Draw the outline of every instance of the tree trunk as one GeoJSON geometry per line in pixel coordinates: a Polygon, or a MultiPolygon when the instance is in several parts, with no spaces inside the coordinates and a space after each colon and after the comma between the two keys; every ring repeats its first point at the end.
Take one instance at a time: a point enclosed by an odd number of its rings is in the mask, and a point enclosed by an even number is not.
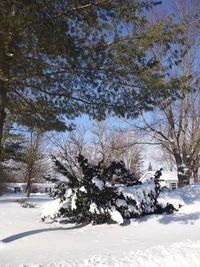
{"type": "Polygon", "coordinates": [[[178,172],[178,187],[182,187],[188,185],[189,185],[190,181],[190,172],[186,171],[188,172],[185,173],[182,166],[181,166],[177,168],[178,172]]]}
{"type": "Polygon", "coordinates": [[[0,69],[1,76],[0,79],[0,161],[2,161],[2,147],[3,129],[5,121],[6,115],[5,108],[8,106],[6,105],[7,97],[8,86],[7,84],[9,80],[10,72],[10,67],[12,62],[13,54],[11,57],[12,51],[13,53],[12,44],[13,36],[13,32],[12,28],[13,28],[12,22],[15,15],[16,4],[14,0],[11,5],[10,10],[8,14],[8,18],[10,22],[9,25],[8,29],[8,33],[6,35],[5,39],[1,48],[3,55],[2,60],[3,58],[3,69],[0,69]],[[12,18],[12,19],[9,18],[13,17],[12,18]]]}
{"type": "Polygon", "coordinates": [[[178,187],[183,187],[185,184],[185,175],[181,172],[178,170],[178,187]]]}
{"type": "Polygon", "coordinates": [[[6,91],[3,86],[3,83],[1,83],[0,88],[0,161],[2,161],[2,147],[3,143],[2,145],[3,133],[3,129],[5,121],[6,113],[5,114],[6,98],[6,91]]]}
{"type": "Polygon", "coordinates": [[[31,184],[32,180],[31,182],[32,178],[32,168],[28,167],[28,172],[27,183],[25,193],[26,193],[26,197],[29,197],[31,192],[31,184]]]}
{"type": "Polygon", "coordinates": [[[184,164],[183,163],[181,157],[179,153],[175,152],[174,155],[175,153],[175,159],[177,168],[178,176],[178,187],[182,187],[189,184],[189,178],[187,174],[185,172],[184,164]]]}
{"type": "Polygon", "coordinates": [[[186,180],[184,181],[186,181],[186,185],[190,184],[190,180],[192,176],[192,169],[191,165],[189,166],[187,166],[187,171],[185,172],[185,176],[186,180]]]}
{"type": "Polygon", "coordinates": [[[193,174],[194,182],[198,182],[198,168],[196,168],[193,170],[193,174]]]}
{"type": "Polygon", "coordinates": [[[29,197],[30,196],[31,188],[31,180],[29,176],[28,179],[25,192],[26,193],[26,197],[29,197]]]}

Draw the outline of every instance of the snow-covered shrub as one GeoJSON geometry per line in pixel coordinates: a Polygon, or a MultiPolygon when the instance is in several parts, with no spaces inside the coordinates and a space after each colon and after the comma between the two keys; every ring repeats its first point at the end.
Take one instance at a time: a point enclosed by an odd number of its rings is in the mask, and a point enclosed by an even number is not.
{"type": "Polygon", "coordinates": [[[43,215],[43,221],[46,217],[57,218],[67,218],[69,222],[74,222],[78,223],[85,222],[90,222],[93,224],[98,224],[110,221],[115,221],[122,225],[125,219],[135,218],[149,214],[158,213],[162,213],[166,211],[170,212],[174,211],[173,207],[167,205],[164,207],[159,205],[157,201],[158,196],[161,190],[159,179],[161,175],[161,170],[155,173],[155,178],[149,182],[142,184],[135,179],[134,175],[127,170],[122,162],[113,162],[109,167],[102,169],[100,163],[97,165],[92,165],[82,156],[78,156],[78,162],[82,170],[83,175],[83,179],[79,180],[76,176],[72,176],[62,164],[55,157],[54,159],[57,170],[67,178],[67,181],[57,181],[54,192],[52,194],[53,197],[60,200],[57,210],[50,214],[46,212],[43,215]]]}
{"type": "Polygon", "coordinates": [[[17,199],[19,200],[15,201],[21,205],[21,207],[26,208],[35,208],[36,206],[36,205],[30,202],[25,198],[21,198],[23,199],[17,199]]]}

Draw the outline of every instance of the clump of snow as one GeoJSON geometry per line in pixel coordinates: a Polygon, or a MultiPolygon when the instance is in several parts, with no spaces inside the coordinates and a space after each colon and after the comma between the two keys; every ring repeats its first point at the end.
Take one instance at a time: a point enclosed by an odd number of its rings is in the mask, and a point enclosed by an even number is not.
{"type": "Polygon", "coordinates": [[[140,185],[136,185],[128,187],[122,185],[118,187],[119,192],[123,194],[123,195],[126,199],[129,198],[134,199],[137,203],[141,203],[141,202],[145,197],[147,195],[150,193],[156,194],[155,193],[155,185],[153,181],[149,181],[140,185]]]}
{"type": "Polygon", "coordinates": [[[173,204],[176,209],[178,209],[182,206],[188,205],[189,204],[193,204],[197,202],[199,203],[200,191],[200,182],[198,182],[198,183],[186,186],[187,187],[177,189],[172,191],[166,190],[160,194],[158,199],[158,203],[164,206],[166,206],[167,203],[169,203],[173,204]]]}
{"type": "Polygon", "coordinates": [[[128,205],[128,211],[132,213],[138,214],[138,210],[132,205],[128,205]]]}
{"type": "Polygon", "coordinates": [[[74,210],[77,208],[76,203],[77,196],[76,193],[74,193],[71,200],[71,209],[74,210]]]}
{"type": "Polygon", "coordinates": [[[110,212],[111,218],[113,221],[118,223],[119,224],[123,224],[124,221],[122,216],[121,215],[119,211],[118,212],[114,206],[112,206],[110,212]]]}
{"type": "Polygon", "coordinates": [[[65,197],[68,198],[72,196],[73,192],[71,188],[68,188],[65,193],[65,197]]]}
{"type": "Polygon", "coordinates": [[[104,187],[104,182],[96,177],[95,176],[92,180],[92,183],[96,185],[95,186],[99,188],[99,190],[102,190],[104,187]]]}
{"type": "Polygon", "coordinates": [[[116,202],[117,207],[127,206],[127,204],[125,200],[123,199],[117,199],[116,202]]]}
{"type": "Polygon", "coordinates": [[[112,184],[110,182],[106,181],[105,184],[106,187],[112,187],[112,184]]]}
{"type": "Polygon", "coordinates": [[[100,214],[98,213],[100,213],[97,207],[96,203],[91,203],[93,204],[90,204],[89,212],[94,213],[100,214]]]}
{"type": "MultiPolygon", "coordinates": [[[[153,212],[155,207],[153,205],[154,198],[152,198],[152,196],[155,197],[156,195],[155,189],[155,185],[154,181],[150,181],[146,182],[141,185],[136,185],[128,187],[122,185],[118,187],[118,189],[119,193],[123,195],[126,200],[130,199],[136,202],[136,208],[129,207],[129,210],[133,210],[131,211],[137,210],[137,213],[142,213],[142,209],[141,208],[143,208],[146,213],[150,213],[153,212]],[[141,203],[143,203],[143,206],[141,207],[141,203]]],[[[122,203],[118,202],[117,206],[118,205],[122,204],[122,203]]],[[[124,203],[123,201],[123,206],[125,206],[125,202],[124,203]]]]}
{"type": "Polygon", "coordinates": [[[85,187],[86,186],[81,186],[79,190],[80,191],[86,193],[87,193],[87,191],[85,187]]]}
{"type": "Polygon", "coordinates": [[[166,191],[160,194],[159,198],[158,199],[158,203],[163,207],[165,207],[167,203],[171,203],[176,209],[179,209],[181,205],[182,207],[184,204],[184,200],[183,200],[181,195],[177,194],[176,193],[177,190],[172,191],[174,192],[170,192],[166,191]]]}
{"type": "Polygon", "coordinates": [[[43,209],[41,217],[44,218],[48,217],[53,218],[57,215],[56,214],[62,205],[59,199],[56,199],[56,200],[49,202],[48,202],[43,205],[43,209]]]}

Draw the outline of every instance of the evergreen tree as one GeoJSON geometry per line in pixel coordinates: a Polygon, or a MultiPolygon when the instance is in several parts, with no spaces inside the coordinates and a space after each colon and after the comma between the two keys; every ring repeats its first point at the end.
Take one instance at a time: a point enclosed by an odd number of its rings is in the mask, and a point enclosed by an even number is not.
{"type": "MultiPolygon", "coordinates": [[[[123,162],[114,162],[102,171],[101,162],[97,165],[92,165],[81,155],[77,158],[81,168],[82,168],[83,177],[80,181],[76,176],[71,175],[62,163],[54,157],[55,165],[58,172],[65,176],[66,180],[56,180],[55,190],[52,194],[53,198],[57,198],[61,201],[58,209],[53,216],[53,218],[57,217],[66,218],[70,222],[82,223],[83,222],[90,222],[93,224],[98,224],[107,222],[111,220],[121,224],[127,219],[134,218],[154,213],[162,213],[166,212],[171,213],[175,210],[173,205],[168,204],[164,207],[158,203],[158,197],[161,191],[160,178],[162,174],[161,170],[156,172],[154,179],[144,185],[137,181],[133,174],[129,173],[123,162]]],[[[48,215],[47,214],[42,217],[44,221],[48,215]]]]}
{"type": "Polygon", "coordinates": [[[24,137],[20,133],[19,131],[15,131],[14,126],[13,120],[11,114],[7,114],[6,120],[5,121],[3,134],[2,139],[2,161],[7,161],[11,159],[14,160],[19,160],[19,159],[21,155],[21,151],[23,147],[24,137]]]}
{"type": "MultiPolygon", "coordinates": [[[[66,129],[64,118],[71,119],[84,113],[99,119],[105,117],[108,112],[121,116],[134,117],[143,109],[151,109],[154,104],[154,93],[164,94],[160,91],[160,77],[155,77],[157,62],[153,57],[149,58],[148,48],[160,38],[165,38],[166,47],[174,42],[173,36],[174,28],[170,28],[170,23],[161,25],[156,28],[146,27],[146,19],[142,11],[146,8],[160,1],[142,1],[138,0],[128,1],[77,1],[45,0],[41,1],[9,0],[2,0],[0,4],[0,44],[1,48],[0,55],[0,155],[1,151],[3,128],[7,111],[13,114],[15,122],[30,127],[45,130],[62,130],[66,129]],[[129,33],[126,29],[131,29],[131,36],[129,33]]],[[[173,90],[177,89],[177,85],[173,90]]]]}
{"type": "Polygon", "coordinates": [[[151,161],[148,166],[148,169],[146,170],[151,171],[153,170],[151,163],[151,161]]]}

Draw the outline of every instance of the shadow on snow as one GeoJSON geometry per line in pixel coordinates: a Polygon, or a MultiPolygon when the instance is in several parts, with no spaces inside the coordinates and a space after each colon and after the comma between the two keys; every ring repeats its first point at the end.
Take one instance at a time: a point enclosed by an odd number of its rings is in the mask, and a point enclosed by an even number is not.
{"type": "Polygon", "coordinates": [[[158,220],[158,221],[163,224],[167,224],[175,222],[179,222],[185,224],[193,224],[195,220],[199,220],[200,218],[200,212],[194,212],[196,213],[186,214],[176,214],[161,216],[163,217],[158,220]]]}
{"type": "Polygon", "coordinates": [[[24,232],[14,235],[8,237],[1,240],[1,242],[5,243],[9,243],[25,237],[41,233],[48,232],[58,231],[73,230],[81,228],[87,225],[88,224],[85,223],[81,224],[66,228],[62,227],[54,228],[47,228],[32,230],[24,232]]]}

